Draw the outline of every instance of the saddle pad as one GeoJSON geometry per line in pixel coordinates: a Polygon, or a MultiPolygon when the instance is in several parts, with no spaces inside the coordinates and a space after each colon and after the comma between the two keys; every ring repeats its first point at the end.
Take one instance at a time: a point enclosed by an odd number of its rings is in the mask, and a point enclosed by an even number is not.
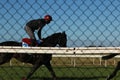
{"type": "MultiPolygon", "coordinates": [[[[22,41],[22,46],[25,47],[29,47],[30,44],[31,46],[32,40],[29,38],[23,38],[22,41]]],[[[36,45],[41,43],[41,41],[39,40],[37,40],[36,45]]]]}
{"type": "Polygon", "coordinates": [[[27,38],[23,38],[22,41],[23,42],[28,44],[29,46],[31,43],[31,39],[27,38]]]}
{"type": "Polygon", "coordinates": [[[22,47],[29,47],[29,46],[31,43],[31,39],[27,38],[23,38],[22,41],[22,47]]]}

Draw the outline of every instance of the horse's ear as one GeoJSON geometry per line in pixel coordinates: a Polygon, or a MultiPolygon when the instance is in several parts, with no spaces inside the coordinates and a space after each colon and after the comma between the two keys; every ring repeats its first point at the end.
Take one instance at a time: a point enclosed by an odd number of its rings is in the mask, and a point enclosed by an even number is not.
{"type": "Polygon", "coordinates": [[[66,34],[64,30],[62,33],[62,34],[66,34]]]}

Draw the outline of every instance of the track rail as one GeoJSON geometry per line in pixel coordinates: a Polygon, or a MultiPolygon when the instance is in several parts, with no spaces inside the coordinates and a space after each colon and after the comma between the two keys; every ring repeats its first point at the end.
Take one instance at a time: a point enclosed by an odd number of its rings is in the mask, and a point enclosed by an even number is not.
{"type": "Polygon", "coordinates": [[[34,53],[45,54],[62,55],[74,55],[72,54],[76,55],[89,54],[98,54],[105,53],[103,54],[112,53],[120,53],[120,47],[20,47],[16,46],[18,47],[10,46],[0,46],[0,53],[31,53],[36,54],[34,53]]]}

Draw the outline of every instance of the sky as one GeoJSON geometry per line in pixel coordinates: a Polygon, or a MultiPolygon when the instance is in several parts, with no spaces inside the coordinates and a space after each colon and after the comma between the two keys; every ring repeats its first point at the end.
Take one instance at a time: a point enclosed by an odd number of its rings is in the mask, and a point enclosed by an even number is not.
{"type": "MultiPolygon", "coordinates": [[[[25,31],[24,32],[24,27],[27,22],[33,19],[43,18],[46,14],[48,14],[52,15],[53,19],[53,21],[49,24],[44,27],[42,31],[42,37],[47,37],[47,36],[57,32],[60,32],[65,31],[67,35],[68,40],[67,45],[70,47],[74,47],[89,46],[93,45],[98,46],[120,46],[120,1],[118,0],[0,0],[0,42],[11,40],[17,41],[21,41],[22,38],[27,37],[28,37],[25,31]]],[[[37,33],[37,32],[38,31],[34,32],[37,33]]]]}

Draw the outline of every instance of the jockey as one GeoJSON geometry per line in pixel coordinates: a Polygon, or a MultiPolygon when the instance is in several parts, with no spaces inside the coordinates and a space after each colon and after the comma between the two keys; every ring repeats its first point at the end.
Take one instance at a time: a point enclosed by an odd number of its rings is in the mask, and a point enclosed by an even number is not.
{"type": "Polygon", "coordinates": [[[35,30],[38,30],[38,36],[41,41],[41,31],[43,27],[47,24],[48,24],[52,21],[52,17],[49,15],[45,15],[43,19],[37,19],[29,21],[26,25],[25,28],[24,28],[27,33],[32,41],[32,45],[30,46],[36,46],[36,39],[34,33],[35,30]]]}

